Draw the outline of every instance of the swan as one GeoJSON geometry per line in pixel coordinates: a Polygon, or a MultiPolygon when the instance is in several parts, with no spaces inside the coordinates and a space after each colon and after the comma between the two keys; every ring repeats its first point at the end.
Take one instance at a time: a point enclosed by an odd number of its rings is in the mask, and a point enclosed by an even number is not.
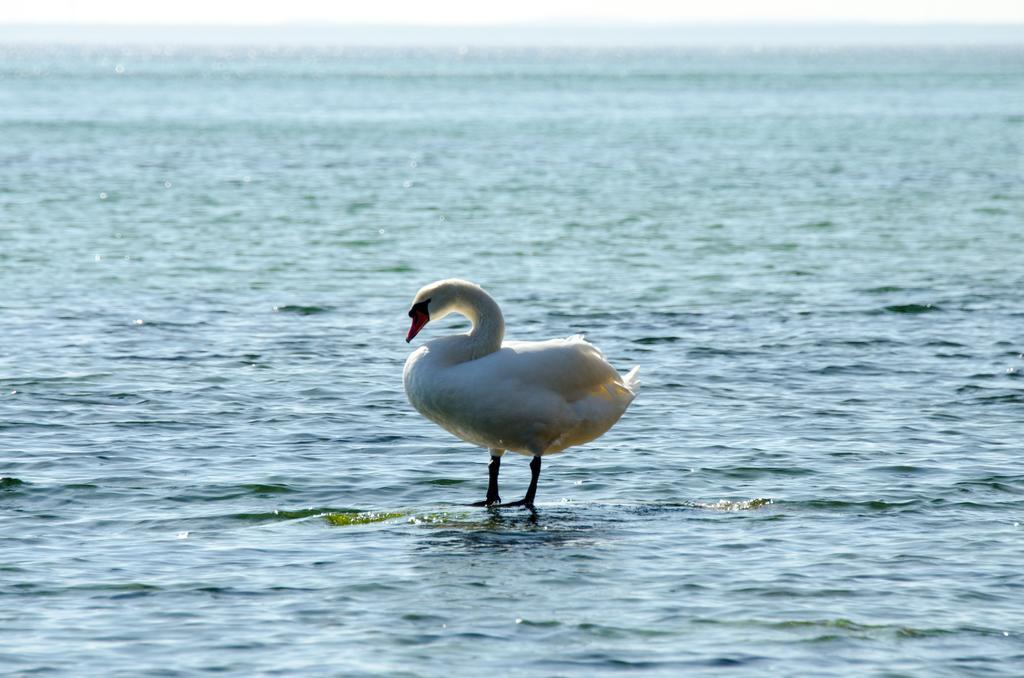
{"type": "Polygon", "coordinates": [[[542,457],[594,440],[610,429],[620,419],[638,391],[637,366],[623,376],[605,360],[601,352],[580,335],[543,341],[503,341],[505,328],[502,312],[493,298],[478,285],[459,279],[445,279],[426,285],[417,292],[407,315],[413,320],[405,342],[411,342],[427,323],[457,312],[473,323],[470,332],[433,339],[409,354],[402,377],[408,400],[418,412],[462,440],[490,450],[489,481],[486,499],[472,506],[521,506],[533,511],[542,457]],[[530,456],[531,481],[524,499],[502,505],[497,484],[501,459],[506,450],[530,456]]]}

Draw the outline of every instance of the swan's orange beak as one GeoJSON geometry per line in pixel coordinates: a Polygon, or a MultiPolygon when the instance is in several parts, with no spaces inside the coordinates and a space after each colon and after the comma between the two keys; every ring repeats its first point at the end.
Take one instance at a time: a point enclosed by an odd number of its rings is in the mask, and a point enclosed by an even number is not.
{"type": "Polygon", "coordinates": [[[411,326],[406,339],[407,343],[411,341],[428,322],[430,318],[428,313],[425,308],[420,308],[418,304],[409,311],[409,315],[412,319],[411,326]]]}

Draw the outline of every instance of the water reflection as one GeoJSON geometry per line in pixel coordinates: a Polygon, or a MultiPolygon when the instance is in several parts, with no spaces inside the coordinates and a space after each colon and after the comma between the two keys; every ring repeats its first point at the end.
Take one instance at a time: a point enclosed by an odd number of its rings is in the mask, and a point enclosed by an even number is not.
{"type": "Polygon", "coordinates": [[[463,518],[423,524],[428,529],[423,532],[418,551],[427,553],[436,551],[437,555],[448,555],[453,551],[485,551],[489,552],[557,547],[588,546],[610,538],[616,533],[616,526],[625,516],[614,517],[609,511],[594,512],[594,505],[593,506],[541,507],[535,514],[525,510],[480,509],[479,513],[468,514],[463,518]]]}

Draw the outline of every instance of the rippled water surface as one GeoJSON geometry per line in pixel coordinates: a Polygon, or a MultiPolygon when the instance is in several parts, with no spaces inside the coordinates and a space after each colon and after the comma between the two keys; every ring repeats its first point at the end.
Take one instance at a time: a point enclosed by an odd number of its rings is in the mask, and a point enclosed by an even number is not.
{"type": "MultiPolygon", "coordinates": [[[[598,52],[73,51],[7,48],[0,63],[0,671],[85,675],[192,674],[600,675],[634,669],[651,674],[1020,675],[1024,669],[1024,305],[1024,52],[1018,50],[598,52]],[[585,332],[621,370],[640,364],[643,389],[628,413],[605,438],[544,461],[536,515],[466,507],[485,494],[487,456],[416,415],[401,386],[408,304],[420,285],[448,275],[476,280],[503,305],[510,338],[535,339],[585,332]]],[[[520,497],[530,476],[525,458],[510,454],[501,470],[505,499],[520,497]]],[[[423,332],[428,339],[466,326],[448,320],[423,332]]]]}

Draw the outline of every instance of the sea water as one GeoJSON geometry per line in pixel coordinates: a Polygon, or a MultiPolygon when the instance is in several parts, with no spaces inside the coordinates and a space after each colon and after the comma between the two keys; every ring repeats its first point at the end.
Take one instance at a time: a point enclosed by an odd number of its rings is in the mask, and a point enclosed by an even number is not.
{"type": "MultiPolygon", "coordinates": [[[[600,675],[640,669],[646,674],[1021,675],[1024,657],[1024,51],[1015,48],[598,50],[66,49],[7,47],[0,60],[0,672],[66,675],[294,674],[299,675],[600,675]],[[644,385],[625,417],[602,439],[544,460],[536,513],[467,507],[485,496],[487,455],[417,416],[402,393],[402,363],[415,344],[468,327],[454,319],[430,325],[409,347],[406,310],[420,285],[454,275],[482,284],[504,308],[509,338],[530,340],[584,333],[623,371],[639,364],[644,385]]],[[[516,500],[529,482],[527,459],[509,454],[502,468],[502,496],[516,500]]]]}

